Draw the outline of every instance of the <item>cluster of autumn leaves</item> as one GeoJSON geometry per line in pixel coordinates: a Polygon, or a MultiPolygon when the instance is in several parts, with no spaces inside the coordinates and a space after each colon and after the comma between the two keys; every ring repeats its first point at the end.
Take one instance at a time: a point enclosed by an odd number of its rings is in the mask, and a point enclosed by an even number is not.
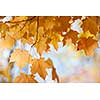
{"type": "MultiPolygon", "coordinates": [[[[24,44],[27,43],[31,45],[31,47],[36,47],[39,54],[41,56],[44,51],[49,51],[49,44],[51,44],[55,47],[56,51],[58,47],[58,42],[63,42],[63,46],[66,45],[68,39],[69,40],[70,39],[75,46],[76,46],[77,50],[84,50],[86,54],[90,56],[94,54],[94,49],[98,47],[98,44],[100,31],[99,26],[100,28],[100,17],[96,16],[85,16],[87,17],[79,16],[12,16],[12,18],[10,21],[0,22],[0,48],[3,49],[7,49],[5,48],[12,49],[15,44],[17,40],[22,40],[20,41],[24,44]],[[78,19],[82,20],[81,21],[80,29],[81,27],[83,31],[84,32],[78,32],[74,30],[71,29],[71,25],[78,19]],[[67,34],[62,34],[65,32],[67,34]]],[[[29,51],[18,49],[16,49],[12,51],[10,56],[9,57],[9,65],[7,68],[0,72],[0,74],[1,74],[8,78],[9,81],[8,82],[31,82],[35,83],[37,82],[34,78],[34,74],[37,73],[38,73],[44,80],[47,74],[46,69],[47,68],[52,68],[52,78],[53,80],[57,80],[58,83],[59,81],[59,77],[57,74],[53,64],[51,60],[50,59],[46,60],[44,58],[40,57],[40,59],[32,58],[32,56],[27,52],[29,51]],[[13,63],[16,62],[16,65],[22,69],[27,63],[32,64],[31,69],[31,73],[32,74],[28,75],[24,73],[20,73],[20,76],[18,76],[12,81],[11,76],[9,72],[13,67],[13,63]]],[[[0,19],[2,19],[6,16],[1,16],[0,19]]]]}

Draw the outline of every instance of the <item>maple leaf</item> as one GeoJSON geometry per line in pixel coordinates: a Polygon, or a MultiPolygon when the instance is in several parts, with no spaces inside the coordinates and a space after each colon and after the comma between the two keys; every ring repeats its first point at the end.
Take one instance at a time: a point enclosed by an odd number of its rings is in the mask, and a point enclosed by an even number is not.
{"type": "Polygon", "coordinates": [[[46,71],[48,75],[47,74],[45,79],[41,78],[39,74],[37,73],[34,75],[37,82],[42,83],[55,83],[59,82],[59,79],[56,73],[56,70],[54,68],[52,71],[52,68],[47,68],[46,71]]]}
{"type": "Polygon", "coordinates": [[[72,41],[72,43],[76,44],[77,39],[78,41],[78,35],[77,37],[78,33],[78,32],[71,30],[64,36],[63,43],[66,44],[66,40],[71,39],[72,41]]]}
{"type": "Polygon", "coordinates": [[[58,42],[62,41],[61,40],[61,35],[55,32],[51,32],[53,31],[49,32],[49,31],[45,32],[43,27],[39,27],[38,34],[38,39],[36,45],[35,43],[35,48],[36,46],[38,53],[39,51],[40,56],[43,52],[43,51],[47,51],[49,48],[49,43],[53,44],[56,49],[58,48],[58,42]]]}
{"type": "Polygon", "coordinates": [[[48,46],[47,42],[48,38],[44,32],[44,28],[43,27],[39,27],[38,32],[38,34],[36,38],[36,42],[35,47],[36,47],[39,54],[41,55],[43,52],[44,51],[46,51],[48,46]]]}
{"type": "Polygon", "coordinates": [[[78,49],[81,50],[82,49],[86,51],[84,52],[88,55],[93,55],[94,53],[94,49],[98,47],[98,45],[97,40],[95,40],[91,37],[87,38],[89,39],[85,38],[81,38],[81,39],[78,43],[78,49]]]}
{"type": "Polygon", "coordinates": [[[18,17],[17,19],[16,16],[14,21],[14,17],[9,23],[9,32],[10,36],[11,36],[15,39],[17,40],[18,39],[24,38],[23,37],[27,39],[28,38],[35,34],[36,34],[37,22],[35,21],[35,17],[31,17],[23,16],[22,17],[18,17]]]}
{"type": "MultiPolygon", "coordinates": [[[[33,74],[38,73],[42,79],[43,77],[44,81],[47,74],[46,69],[51,68],[52,70],[52,79],[55,80],[56,78],[59,83],[59,78],[56,72],[57,67],[56,69],[55,69],[51,60],[50,59],[46,60],[45,60],[42,58],[41,57],[43,53],[44,52],[45,52],[49,53],[51,49],[50,50],[50,45],[53,45],[55,49],[55,52],[53,52],[53,54],[60,50],[58,49],[63,47],[65,44],[70,47],[72,47],[68,50],[69,52],[72,48],[74,46],[75,50],[73,51],[78,52],[79,52],[79,54],[77,53],[75,57],[80,57],[80,50],[84,51],[88,56],[93,56],[94,54],[94,49],[98,47],[99,37],[100,31],[100,17],[98,16],[88,16],[84,17],[80,16],[12,16],[9,20],[9,18],[4,16],[0,16],[0,47],[2,50],[8,48],[9,50],[13,48],[14,51],[12,53],[9,59],[11,60],[6,62],[15,62],[18,67],[19,67],[21,71],[23,67],[27,64],[32,64],[31,70],[32,74],[33,75],[27,75],[23,73],[21,73],[21,75],[17,77],[16,76],[15,82],[35,82],[33,74]],[[14,46],[15,42],[20,39],[22,43],[26,44],[26,43],[30,44],[30,48],[35,47],[40,55],[40,59],[32,59],[31,55],[25,50],[16,49],[14,46]],[[78,23],[77,26],[76,23],[78,18],[82,24],[81,23],[78,27],[78,23]],[[74,23],[76,26],[72,31],[71,25],[74,23]],[[63,42],[62,45],[62,47],[59,47],[58,42],[63,42]],[[78,30],[78,31],[76,30],[77,28],[78,30]],[[65,34],[62,33],[66,32],[65,33],[65,34]]],[[[11,67],[10,69],[8,64],[5,70],[0,70],[0,74],[7,78],[9,83],[10,81],[11,83],[11,76],[9,72],[11,71],[11,67]]],[[[59,58],[60,60],[61,56],[63,60],[64,56],[63,51],[61,55],[60,59],[57,55],[57,59],[59,58]],[[63,57],[62,55],[63,53],[63,57]]],[[[75,80],[79,78],[80,81],[80,77],[79,76],[75,76],[75,80]]],[[[70,56],[68,57],[69,54],[67,54],[68,60],[70,56]]],[[[30,54],[34,55],[33,52],[30,54]]],[[[72,81],[74,77],[73,76],[71,81],[72,81]]],[[[85,53],[84,56],[86,56],[85,53]]],[[[54,56],[53,56],[54,58],[56,57],[54,56]]],[[[6,61],[8,59],[7,57],[6,61]]],[[[95,70],[94,68],[93,71],[95,70]]]]}
{"type": "Polygon", "coordinates": [[[84,32],[89,31],[90,31],[90,33],[94,34],[95,36],[98,30],[97,24],[94,20],[93,17],[87,17],[83,22],[82,27],[84,31],[84,32]]]}
{"type": "Polygon", "coordinates": [[[56,17],[56,19],[55,23],[56,23],[54,27],[53,26],[53,31],[56,32],[66,32],[69,27],[70,29],[70,23],[68,22],[72,19],[71,18],[70,16],[58,16],[60,17],[56,17]]]}
{"type": "Polygon", "coordinates": [[[47,75],[46,68],[52,68],[53,66],[53,64],[51,60],[50,59],[46,60],[43,59],[45,58],[42,58],[38,59],[33,59],[32,64],[31,70],[32,74],[36,74],[37,72],[44,80],[46,76],[47,75]]]}
{"type": "Polygon", "coordinates": [[[35,47],[36,47],[39,54],[41,55],[43,52],[44,51],[48,50],[47,49],[47,45],[46,41],[47,43],[47,38],[43,37],[41,37],[41,39],[36,43],[35,47]]]}
{"type": "Polygon", "coordinates": [[[12,53],[10,58],[10,62],[16,62],[16,65],[22,69],[26,64],[31,63],[32,58],[29,54],[28,51],[25,50],[15,49],[13,53],[12,53]]]}
{"type": "Polygon", "coordinates": [[[37,81],[35,80],[33,75],[28,75],[24,73],[20,73],[20,76],[17,76],[14,80],[13,82],[16,83],[37,83],[37,81]]]}
{"type": "Polygon", "coordinates": [[[50,31],[54,28],[55,23],[56,25],[55,21],[56,19],[55,18],[57,17],[53,16],[40,16],[39,19],[39,26],[45,27],[44,28],[45,31],[51,30],[50,31]]]}
{"type": "Polygon", "coordinates": [[[50,33],[48,33],[48,34],[50,41],[47,41],[47,43],[53,44],[53,45],[57,51],[58,46],[58,42],[60,42],[62,37],[60,37],[62,36],[57,33],[53,32],[50,33]]]}

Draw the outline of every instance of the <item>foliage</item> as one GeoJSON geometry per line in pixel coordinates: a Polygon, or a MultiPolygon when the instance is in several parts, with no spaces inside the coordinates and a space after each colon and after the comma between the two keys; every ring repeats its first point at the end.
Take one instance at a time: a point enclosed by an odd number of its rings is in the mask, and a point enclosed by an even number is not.
{"type": "MultiPolygon", "coordinates": [[[[49,52],[50,50],[50,43],[55,49],[56,52],[59,48],[58,42],[59,43],[60,41],[63,45],[63,47],[70,44],[74,45],[74,49],[78,52],[82,52],[80,51],[83,50],[85,54],[85,56],[94,56],[94,50],[99,47],[98,43],[100,34],[100,17],[98,16],[49,16],[13,16],[8,20],[3,20],[7,17],[5,16],[1,16],[0,19],[0,50],[3,51],[8,50],[9,52],[8,56],[5,58],[4,56],[4,59],[8,61],[6,65],[3,66],[4,62],[0,61],[0,66],[4,67],[0,69],[0,75],[1,75],[6,78],[6,80],[2,79],[1,82],[31,82],[35,83],[39,82],[35,79],[35,74],[38,73],[41,78],[45,80],[46,76],[48,76],[48,74],[46,70],[47,69],[51,68],[52,70],[52,80],[56,81],[57,82],[62,82],[60,81],[64,79],[59,76],[59,75],[52,61],[52,59],[46,59],[42,56],[44,52],[49,52]],[[18,67],[20,71],[19,75],[17,75],[13,79],[13,75],[11,72],[14,68],[14,64],[18,67]],[[30,68],[29,66],[30,72],[28,74],[21,71],[29,64],[30,64],[30,68]],[[71,27],[77,20],[81,21],[77,24],[77,27],[82,31],[77,31],[77,29],[71,27]],[[21,40],[21,44],[18,48],[16,43],[21,40]],[[35,57],[35,53],[36,51],[39,57],[35,57]],[[24,49],[27,44],[29,48],[24,49]],[[35,48],[37,50],[33,51],[31,51],[35,48]]],[[[0,59],[3,59],[3,53],[0,54],[1,58],[0,59]]]]}

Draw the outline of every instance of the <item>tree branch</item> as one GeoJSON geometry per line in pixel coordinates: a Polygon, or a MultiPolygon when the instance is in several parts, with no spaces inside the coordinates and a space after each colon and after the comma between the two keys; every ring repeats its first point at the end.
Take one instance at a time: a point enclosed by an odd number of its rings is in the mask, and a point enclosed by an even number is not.
{"type": "MultiPolygon", "coordinates": [[[[34,16],[30,18],[28,18],[27,20],[15,21],[13,22],[9,21],[4,22],[6,23],[15,23],[15,24],[28,21],[32,20],[38,16],[34,16]]],[[[0,22],[0,23],[4,23],[2,22],[0,22]]]]}
{"type": "Polygon", "coordinates": [[[36,39],[34,43],[33,43],[31,47],[32,47],[37,43],[38,39],[38,33],[39,21],[39,16],[37,16],[37,30],[36,39]]]}

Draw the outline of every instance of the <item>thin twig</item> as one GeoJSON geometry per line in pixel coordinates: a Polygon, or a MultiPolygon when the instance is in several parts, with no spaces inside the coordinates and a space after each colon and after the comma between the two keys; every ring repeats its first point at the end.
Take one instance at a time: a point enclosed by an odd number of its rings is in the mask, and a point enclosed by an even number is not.
{"type": "Polygon", "coordinates": [[[27,21],[26,21],[23,26],[18,32],[22,31],[26,25],[27,21]]]}
{"type": "Polygon", "coordinates": [[[32,47],[37,43],[38,39],[38,33],[39,21],[39,16],[37,16],[37,30],[36,39],[34,43],[33,43],[31,47],[32,47]]]}

